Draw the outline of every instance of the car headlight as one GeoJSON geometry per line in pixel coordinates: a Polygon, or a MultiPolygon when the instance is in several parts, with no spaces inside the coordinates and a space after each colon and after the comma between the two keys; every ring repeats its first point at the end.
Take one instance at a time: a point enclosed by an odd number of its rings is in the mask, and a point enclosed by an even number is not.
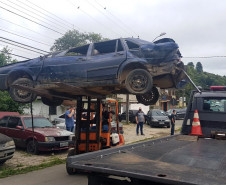
{"type": "Polygon", "coordinates": [[[45,137],[45,142],[51,142],[55,141],[55,138],[51,136],[47,136],[49,137],[45,137]]]}
{"type": "Polygon", "coordinates": [[[166,122],[170,122],[169,118],[168,120],[167,118],[166,122]]]}
{"type": "Polygon", "coordinates": [[[9,141],[5,143],[5,148],[11,147],[16,145],[15,144],[14,141],[9,141]]]}
{"type": "Polygon", "coordinates": [[[74,134],[73,134],[69,136],[69,140],[71,140],[72,141],[75,136],[74,134]]]}

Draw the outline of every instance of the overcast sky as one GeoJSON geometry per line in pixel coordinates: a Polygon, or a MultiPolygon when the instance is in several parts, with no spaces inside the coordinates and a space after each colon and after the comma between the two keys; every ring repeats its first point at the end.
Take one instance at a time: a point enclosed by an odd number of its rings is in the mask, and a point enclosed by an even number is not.
{"type": "MultiPolygon", "coordinates": [[[[22,43],[37,48],[48,51],[56,39],[60,37],[67,31],[74,28],[82,32],[90,32],[99,33],[104,37],[112,39],[122,37],[138,37],[145,40],[151,41],[162,32],[166,33],[165,37],[173,38],[179,45],[183,58],[185,64],[191,61],[195,64],[199,61],[203,64],[204,71],[222,75],[226,75],[226,57],[213,57],[214,56],[226,56],[226,1],[222,0],[16,0],[0,0],[0,38],[0,48],[7,45],[12,49],[12,53],[30,58],[38,57],[40,54],[25,50],[21,47],[14,46],[7,43],[8,39],[22,43]],[[212,57],[214,58],[186,58],[188,57],[212,57]]],[[[16,58],[19,60],[25,60],[21,58],[16,58]]]]}

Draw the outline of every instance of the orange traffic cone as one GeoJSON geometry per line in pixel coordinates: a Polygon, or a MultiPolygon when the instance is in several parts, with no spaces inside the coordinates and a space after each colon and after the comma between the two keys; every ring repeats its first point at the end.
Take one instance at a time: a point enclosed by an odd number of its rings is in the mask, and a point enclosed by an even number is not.
{"type": "Polygon", "coordinates": [[[194,113],[194,115],[192,125],[191,133],[188,135],[193,135],[202,136],[203,135],[202,132],[200,122],[198,113],[197,108],[194,113]]]}

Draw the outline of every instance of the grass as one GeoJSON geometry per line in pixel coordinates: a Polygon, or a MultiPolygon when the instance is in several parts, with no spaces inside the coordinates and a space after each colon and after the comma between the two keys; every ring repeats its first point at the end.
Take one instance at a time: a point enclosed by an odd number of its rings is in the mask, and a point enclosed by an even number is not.
{"type": "Polygon", "coordinates": [[[37,165],[25,167],[26,168],[20,168],[24,165],[17,165],[17,168],[0,167],[0,178],[4,178],[9,176],[21,174],[27,173],[29,172],[38,170],[53,166],[55,165],[64,164],[66,163],[66,159],[60,159],[55,157],[51,159],[51,161],[37,165]]]}

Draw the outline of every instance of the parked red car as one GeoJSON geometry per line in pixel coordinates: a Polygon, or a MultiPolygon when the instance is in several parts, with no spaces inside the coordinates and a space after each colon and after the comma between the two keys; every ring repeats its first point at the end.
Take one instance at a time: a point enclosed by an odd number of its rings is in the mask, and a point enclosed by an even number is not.
{"type": "Polygon", "coordinates": [[[67,149],[73,146],[72,138],[74,135],[73,133],[59,128],[54,127],[46,118],[38,116],[33,118],[34,128],[34,140],[33,142],[32,120],[31,116],[23,116],[20,115],[16,116],[5,116],[0,119],[0,133],[4,134],[14,139],[15,144],[17,147],[21,147],[26,148],[28,153],[38,154],[39,151],[50,151],[67,149]]]}

